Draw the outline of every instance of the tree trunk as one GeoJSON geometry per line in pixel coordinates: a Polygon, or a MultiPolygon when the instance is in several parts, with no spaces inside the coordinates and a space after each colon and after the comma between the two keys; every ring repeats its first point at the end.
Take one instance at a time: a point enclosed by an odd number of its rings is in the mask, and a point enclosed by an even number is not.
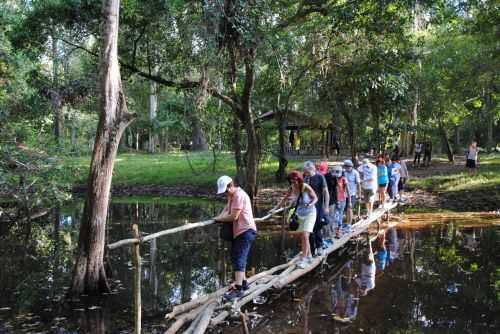
{"type": "Polygon", "coordinates": [[[201,125],[197,114],[196,116],[196,113],[192,119],[192,129],[193,127],[192,136],[192,150],[195,151],[205,151],[209,149],[208,144],[207,142],[205,133],[201,125]]]}
{"type": "Polygon", "coordinates": [[[241,123],[235,114],[234,116],[233,123],[233,149],[235,157],[236,169],[236,180],[238,184],[242,184],[245,179],[245,168],[243,160],[241,144],[241,123]]]}
{"type": "MultiPolygon", "coordinates": [[[[158,144],[158,135],[155,131],[154,126],[157,116],[158,105],[157,84],[153,81],[151,81],[150,84],[149,107],[149,119],[150,123],[148,147],[148,153],[156,153],[156,148],[158,144]]],[[[156,65],[153,73],[157,76],[159,69],[158,65],[156,65]]]]}
{"type": "Polygon", "coordinates": [[[277,110],[278,115],[279,143],[279,164],[278,169],[275,174],[276,178],[278,182],[284,181],[286,176],[286,168],[288,164],[288,160],[286,158],[286,143],[285,145],[286,140],[285,135],[286,137],[286,111],[277,110]]]}
{"type": "Polygon", "coordinates": [[[118,63],[117,48],[119,17],[119,0],[103,0],[103,18],[102,43],[98,92],[99,92],[99,109],[100,114],[88,180],[87,195],[80,230],[77,258],[75,262],[70,295],[78,295],[84,293],[94,295],[104,292],[109,291],[104,265],[105,230],[113,168],[119,142],[124,130],[136,116],[128,112],[122,87],[118,63]]]}
{"type": "Polygon", "coordinates": [[[460,134],[459,127],[457,124],[454,128],[454,148],[455,152],[458,152],[460,148],[460,134]]]}
{"type": "Polygon", "coordinates": [[[440,129],[442,141],[448,158],[449,162],[453,162],[454,160],[453,152],[451,146],[445,129],[443,125],[441,124],[439,125],[440,129]]]}
{"type": "Polygon", "coordinates": [[[241,98],[241,104],[240,117],[246,131],[247,137],[246,168],[245,189],[250,198],[252,199],[257,195],[258,189],[257,185],[258,165],[260,157],[260,148],[253,113],[251,107],[252,90],[254,85],[255,75],[254,63],[255,57],[255,49],[248,49],[245,58],[245,82],[241,98]]]}
{"type": "Polygon", "coordinates": [[[344,117],[346,121],[349,138],[349,142],[351,151],[351,160],[356,167],[358,163],[358,155],[356,142],[354,126],[354,122],[348,110],[344,108],[340,108],[341,111],[342,109],[342,114],[344,117]]]}
{"type": "Polygon", "coordinates": [[[61,136],[63,132],[63,121],[62,104],[62,100],[61,96],[59,92],[59,58],[57,47],[57,42],[56,33],[54,32],[51,37],[52,41],[52,89],[50,93],[51,103],[53,108],[54,116],[54,137],[58,146],[60,146],[61,142],[61,136]]]}

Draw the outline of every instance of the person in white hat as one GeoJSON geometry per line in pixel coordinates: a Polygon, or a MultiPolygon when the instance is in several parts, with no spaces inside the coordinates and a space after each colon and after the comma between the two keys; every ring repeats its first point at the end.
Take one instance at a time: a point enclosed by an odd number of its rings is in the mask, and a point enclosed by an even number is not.
{"type": "Polygon", "coordinates": [[[358,171],[354,167],[354,163],[350,160],[345,160],[343,163],[344,171],[344,175],[348,182],[348,187],[350,196],[347,200],[346,215],[348,224],[352,225],[353,217],[353,210],[356,205],[358,199],[361,195],[362,192],[361,187],[360,175],[358,171]]]}
{"type": "Polygon", "coordinates": [[[226,194],[227,200],[227,205],[219,215],[214,218],[215,221],[219,222],[232,224],[233,236],[232,240],[231,255],[232,262],[235,275],[235,280],[229,291],[224,294],[224,299],[231,300],[244,296],[244,292],[248,287],[245,274],[246,270],[247,259],[251,248],[256,238],[257,230],[253,215],[252,207],[250,199],[244,190],[234,184],[233,180],[228,176],[221,176],[217,181],[217,194],[226,194]]]}

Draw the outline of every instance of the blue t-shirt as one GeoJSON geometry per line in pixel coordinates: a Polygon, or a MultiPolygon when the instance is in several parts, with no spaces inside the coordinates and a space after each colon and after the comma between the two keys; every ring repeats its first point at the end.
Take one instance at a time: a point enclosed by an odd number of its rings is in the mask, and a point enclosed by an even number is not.
{"type": "Polygon", "coordinates": [[[400,166],[400,164],[396,162],[392,162],[390,165],[390,169],[389,178],[393,178],[392,177],[394,173],[395,178],[397,176],[395,175],[400,175],[401,164],[400,166]]]}
{"type": "Polygon", "coordinates": [[[387,166],[387,171],[388,179],[390,179],[392,175],[392,171],[393,167],[391,162],[390,164],[385,166],[387,166]]]}
{"type": "Polygon", "coordinates": [[[378,165],[377,168],[378,184],[380,185],[387,184],[388,182],[388,174],[387,167],[384,165],[378,165]]]}

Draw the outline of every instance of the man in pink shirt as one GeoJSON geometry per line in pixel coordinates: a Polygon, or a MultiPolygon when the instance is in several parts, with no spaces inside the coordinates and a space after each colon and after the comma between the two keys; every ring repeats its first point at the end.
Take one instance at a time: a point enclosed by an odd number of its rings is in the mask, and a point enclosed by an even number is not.
{"type": "Polygon", "coordinates": [[[217,194],[221,194],[225,193],[227,197],[227,204],[221,213],[213,220],[224,223],[232,223],[233,231],[233,235],[231,253],[232,262],[235,273],[235,281],[230,290],[223,296],[228,300],[232,300],[243,296],[245,291],[248,287],[245,273],[247,260],[251,247],[256,237],[256,233],[257,229],[254,221],[252,207],[250,199],[244,190],[239,187],[235,186],[233,180],[228,176],[221,176],[217,181],[217,194]]]}

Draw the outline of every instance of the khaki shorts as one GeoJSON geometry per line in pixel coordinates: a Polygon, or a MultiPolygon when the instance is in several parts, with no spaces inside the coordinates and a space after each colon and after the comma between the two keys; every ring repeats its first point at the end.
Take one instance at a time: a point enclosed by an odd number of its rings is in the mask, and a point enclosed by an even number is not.
{"type": "Polygon", "coordinates": [[[375,202],[375,191],[372,189],[363,189],[363,193],[365,202],[369,202],[371,203],[375,202]]]}
{"type": "Polygon", "coordinates": [[[300,232],[307,232],[312,233],[313,231],[316,220],[316,211],[306,216],[298,216],[299,227],[298,227],[297,231],[300,232]]]}

